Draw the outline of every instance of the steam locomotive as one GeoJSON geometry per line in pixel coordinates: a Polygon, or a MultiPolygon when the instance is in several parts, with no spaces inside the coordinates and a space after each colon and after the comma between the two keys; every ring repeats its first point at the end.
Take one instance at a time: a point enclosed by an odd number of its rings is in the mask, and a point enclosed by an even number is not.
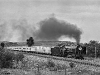
{"type": "Polygon", "coordinates": [[[78,44],[75,48],[74,46],[74,48],[70,46],[69,48],[68,46],[66,47],[67,46],[57,47],[51,48],[51,55],[55,56],[64,57],[69,57],[69,54],[71,58],[80,59],[84,59],[84,55],[86,54],[86,47],[84,46],[82,46],[78,44]]]}

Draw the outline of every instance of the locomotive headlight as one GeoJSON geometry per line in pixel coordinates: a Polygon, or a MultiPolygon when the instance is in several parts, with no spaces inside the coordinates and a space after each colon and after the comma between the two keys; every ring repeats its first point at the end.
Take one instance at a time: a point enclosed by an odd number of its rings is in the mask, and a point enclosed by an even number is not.
{"type": "Polygon", "coordinates": [[[77,48],[81,51],[82,49],[82,47],[77,48]]]}

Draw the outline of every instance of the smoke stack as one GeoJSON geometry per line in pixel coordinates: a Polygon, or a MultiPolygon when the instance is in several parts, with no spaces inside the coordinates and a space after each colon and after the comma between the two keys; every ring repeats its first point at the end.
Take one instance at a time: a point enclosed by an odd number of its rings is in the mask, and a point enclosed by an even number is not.
{"type": "Polygon", "coordinates": [[[54,41],[58,41],[59,38],[64,35],[65,36],[70,38],[74,38],[78,44],[80,41],[80,37],[82,33],[82,32],[76,25],[64,22],[65,21],[58,20],[58,19],[54,17],[51,17],[42,21],[40,21],[39,25],[40,23],[40,27],[39,31],[38,31],[36,36],[38,37],[36,38],[45,41],[43,40],[47,41],[45,40],[54,41]]]}

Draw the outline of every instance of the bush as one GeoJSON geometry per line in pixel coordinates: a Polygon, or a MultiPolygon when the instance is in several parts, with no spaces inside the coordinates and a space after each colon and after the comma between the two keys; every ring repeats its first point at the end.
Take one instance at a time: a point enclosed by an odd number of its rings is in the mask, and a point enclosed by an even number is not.
{"type": "Polygon", "coordinates": [[[23,61],[24,55],[21,53],[19,53],[15,55],[15,60],[18,61],[16,62],[23,61]]]}
{"type": "Polygon", "coordinates": [[[14,61],[15,57],[14,53],[8,52],[0,52],[0,58],[1,56],[0,61],[0,67],[3,68],[12,68],[13,64],[13,59],[14,61]]]}
{"type": "Polygon", "coordinates": [[[53,61],[49,60],[47,62],[47,67],[55,67],[55,63],[53,61]]]}
{"type": "Polygon", "coordinates": [[[0,53],[0,68],[12,68],[13,66],[13,60],[16,60],[18,65],[18,62],[23,60],[24,56],[24,55],[20,53],[16,54],[15,54],[12,52],[6,50],[4,51],[1,50],[0,53]]]}
{"type": "Polygon", "coordinates": [[[71,62],[70,64],[69,62],[70,67],[73,68],[75,67],[75,64],[71,62]]]}
{"type": "Polygon", "coordinates": [[[34,65],[33,61],[31,64],[30,61],[28,58],[24,58],[22,62],[22,66],[21,67],[25,70],[29,69],[34,65]],[[32,66],[32,64],[33,64],[33,65],[32,66]]]}

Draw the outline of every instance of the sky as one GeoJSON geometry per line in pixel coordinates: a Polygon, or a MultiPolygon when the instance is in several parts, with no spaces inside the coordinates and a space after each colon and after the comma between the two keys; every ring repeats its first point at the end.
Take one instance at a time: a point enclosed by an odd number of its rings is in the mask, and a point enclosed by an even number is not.
{"type": "MultiPolygon", "coordinates": [[[[69,22],[69,23],[77,25],[82,31],[83,32],[81,36],[81,42],[87,42],[91,40],[95,40],[100,41],[100,33],[99,35],[100,29],[100,11],[100,0],[0,0],[0,27],[4,25],[5,26],[4,24],[7,23],[6,27],[7,28],[3,27],[6,31],[10,31],[8,32],[10,33],[6,32],[11,35],[11,32],[13,32],[9,26],[11,23],[11,22],[16,20],[18,21],[23,20],[27,20],[28,24],[29,25],[37,27],[38,23],[42,20],[51,16],[55,16],[58,19],[66,21],[64,22],[69,22]]],[[[73,40],[74,42],[74,39],[70,39],[62,36],[60,39],[61,40],[73,40]]],[[[17,39],[14,39],[12,36],[13,40],[15,40],[17,39]]],[[[15,32],[18,34],[16,30],[15,32]]],[[[14,35],[15,37],[17,36],[15,35],[14,35]]],[[[5,32],[4,30],[3,32],[5,32]]],[[[34,31],[34,28],[33,29],[34,31]]],[[[6,35],[5,36],[6,38],[6,35]]]]}

